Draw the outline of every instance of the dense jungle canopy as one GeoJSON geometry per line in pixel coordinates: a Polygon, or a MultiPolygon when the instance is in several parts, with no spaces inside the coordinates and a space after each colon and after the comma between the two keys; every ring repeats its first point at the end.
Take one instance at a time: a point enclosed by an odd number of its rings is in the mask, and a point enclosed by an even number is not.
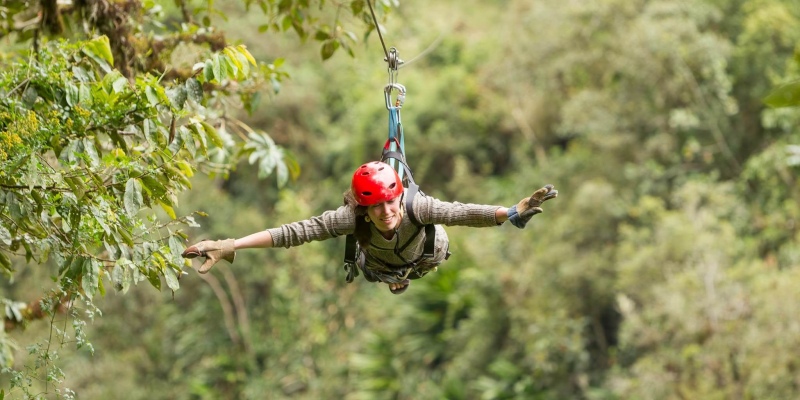
{"type": "Polygon", "coordinates": [[[365,0],[171,0],[31,0],[0,3],[0,298],[6,314],[0,333],[0,398],[169,399],[787,399],[800,397],[800,289],[800,0],[441,0],[376,0],[375,12],[388,46],[396,47],[406,62],[396,78],[409,89],[402,115],[409,161],[424,192],[444,200],[509,206],[545,183],[553,183],[560,193],[526,228],[448,228],[453,256],[436,272],[416,282],[401,297],[360,278],[347,285],[342,265],[344,238],[308,244],[300,248],[240,251],[234,264],[219,263],[210,274],[200,275],[179,254],[191,242],[242,236],[339,207],[355,166],[379,157],[388,126],[382,87],[389,81],[383,51],[365,0]]]}

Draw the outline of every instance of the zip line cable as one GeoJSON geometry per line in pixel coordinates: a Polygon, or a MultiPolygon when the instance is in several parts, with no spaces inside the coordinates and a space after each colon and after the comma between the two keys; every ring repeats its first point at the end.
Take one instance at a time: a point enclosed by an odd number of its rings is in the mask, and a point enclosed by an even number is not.
{"type": "Polygon", "coordinates": [[[392,69],[397,70],[406,66],[424,57],[439,45],[443,41],[444,34],[440,33],[438,37],[423,51],[409,61],[404,61],[396,58],[396,52],[395,55],[395,59],[390,58],[390,51],[386,45],[371,2],[370,0],[366,0],[369,7],[373,22],[379,37],[385,56],[385,60],[389,64],[389,68],[392,69]]]}
{"type": "Polygon", "coordinates": [[[403,61],[402,65],[398,66],[398,68],[403,68],[410,64],[415,62],[426,56],[442,43],[444,37],[444,33],[440,33],[438,37],[424,50],[419,54],[410,60],[408,61],[403,61]]]}
{"type": "MultiPolygon", "coordinates": [[[[381,30],[376,17],[372,4],[370,0],[366,0],[369,7],[374,24],[384,51],[387,63],[389,60],[389,53],[386,46],[382,35],[381,30]]],[[[391,67],[391,62],[390,65],[391,67]]]]}

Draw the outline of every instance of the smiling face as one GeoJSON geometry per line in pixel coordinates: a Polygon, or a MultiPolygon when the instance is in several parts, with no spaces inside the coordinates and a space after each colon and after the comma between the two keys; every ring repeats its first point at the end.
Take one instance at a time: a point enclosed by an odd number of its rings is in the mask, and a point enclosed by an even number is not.
{"type": "Polygon", "coordinates": [[[367,207],[367,213],[370,219],[375,225],[377,229],[383,233],[393,233],[394,231],[399,225],[402,219],[401,204],[401,196],[398,196],[388,201],[375,204],[367,207]]]}

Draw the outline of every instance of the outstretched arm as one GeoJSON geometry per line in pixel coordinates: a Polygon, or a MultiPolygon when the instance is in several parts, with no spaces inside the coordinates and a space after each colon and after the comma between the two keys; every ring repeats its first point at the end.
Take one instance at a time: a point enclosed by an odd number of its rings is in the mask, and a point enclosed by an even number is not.
{"type": "Polygon", "coordinates": [[[272,237],[271,233],[267,230],[255,233],[254,233],[244,237],[234,240],[234,248],[235,250],[251,248],[270,248],[274,246],[272,237]]]}
{"type": "Polygon", "coordinates": [[[326,211],[322,215],[305,220],[285,224],[278,227],[258,232],[236,239],[230,239],[214,241],[205,240],[188,247],[181,255],[186,258],[206,257],[206,259],[199,269],[199,273],[207,273],[220,259],[233,263],[237,250],[252,248],[292,247],[312,241],[324,240],[352,232],[354,225],[354,215],[352,209],[344,205],[336,210],[326,211]]]}
{"type": "Polygon", "coordinates": [[[464,204],[456,202],[444,202],[434,198],[422,196],[415,198],[413,206],[415,215],[424,224],[441,224],[449,226],[458,225],[476,227],[486,227],[500,225],[509,220],[517,228],[524,228],[532,216],[543,211],[541,206],[544,201],[557,197],[558,192],[553,185],[547,185],[535,191],[532,195],[521,200],[516,204],[508,208],[497,206],[474,204],[464,204]]]}
{"type": "Polygon", "coordinates": [[[268,248],[273,247],[273,240],[270,231],[262,231],[254,233],[239,239],[230,239],[215,241],[202,241],[187,248],[181,255],[185,258],[192,259],[200,256],[206,257],[206,261],[202,264],[198,271],[201,273],[207,273],[218,261],[223,259],[233,264],[236,254],[236,250],[248,248],[268,248]]]}

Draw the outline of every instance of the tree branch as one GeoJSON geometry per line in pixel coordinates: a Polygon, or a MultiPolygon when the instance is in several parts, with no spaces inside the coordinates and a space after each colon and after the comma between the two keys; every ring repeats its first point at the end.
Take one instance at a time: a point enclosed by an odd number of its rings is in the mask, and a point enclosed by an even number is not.
{"type": "Polygon", "coordinates": [[[247,354],[250,354],[250,350],[251,348],[249,340],[249,319],[244,298],[235,276],[228,266],[222,266],[218,268],[222,273],[224,279],[230,289],[230,293],[234,304],[238,322],[243,336],[243,343],[247,354]]]}
{"type": "Polygon", "coordinates": [[[70,301],[70,294],[65,294],[61,293],[60,297],[55,294],[29,303],[22,311],[21,315],[22,317],[20,321],[6,317],[4,318],[4,328],[7,332],[21,326],[25,326],[27,323],[45,318],[49,313],[41,306],[46,302],[57,302],[55,309],[55,311],[63,313],[67,311],[70,301]]]}
{"type": "Polygon", "coordinates": [[[234,312],[230,302],[224,289],[217,278],[213,275],[209,274],[197,274],[200,278],[207,282],[218,299],[222,309],[226,328],[233,343],[238,346],[241,342],[240,336],[237,331],[233,316],[234,312]]]}

